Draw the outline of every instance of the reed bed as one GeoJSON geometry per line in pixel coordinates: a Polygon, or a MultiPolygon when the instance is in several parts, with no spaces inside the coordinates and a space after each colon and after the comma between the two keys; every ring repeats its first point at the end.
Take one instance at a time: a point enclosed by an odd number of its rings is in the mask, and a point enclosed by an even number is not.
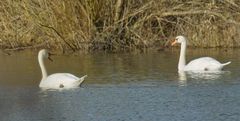
{"type": "Polygon", "coordinates": [[[168,46],[170,40],[177,35],[184,35],[188,37],[190,46],[197,47],[240,47],[239,35],[240,31],[240,2],[237,0],[0,0],[0,31],[0,48],[7,50],[16,50],[30,48],[48,48],[65,51],[87,50],[85,51],[102,50],[113,51],[132,50],[157,47],[164,47],[168,46]]]}

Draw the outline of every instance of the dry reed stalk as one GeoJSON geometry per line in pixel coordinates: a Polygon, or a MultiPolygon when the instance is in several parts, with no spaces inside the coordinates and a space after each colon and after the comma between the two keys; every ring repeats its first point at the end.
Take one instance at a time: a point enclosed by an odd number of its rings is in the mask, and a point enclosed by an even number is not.
{"type": "Polygon", "coordinates": [[[177,0],[173,0],[169,1],[165,0],[114,0],[70,0],[53,0],[49,1],[45,0],[39,0],[35,1],[31,0],[14,1],[8,0],[2,0],[0,3],[0,31],[0,47],[4,49],[19,49],[47,47],[63,51],[88,50],[108,50],[112,51],[121,50],[132,50],[153,47],[166,46],[170,38],[180,34],[185,35],[189,38],[190,46],[201,47],[240,47],[240,37],[240,3],[235,0],[225,0],[221,1],[215,0],[208,1],[202,0],[192,0],[187,1],[177,0]]]}

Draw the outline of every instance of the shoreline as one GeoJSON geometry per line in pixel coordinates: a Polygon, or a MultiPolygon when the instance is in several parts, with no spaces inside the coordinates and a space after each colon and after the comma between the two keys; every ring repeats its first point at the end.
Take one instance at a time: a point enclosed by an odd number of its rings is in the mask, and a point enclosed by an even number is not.
{"type": "MultiPolygon", "coordinates": [[[[19,49],[0,49],[0,52],[5,55],[12,55],[12,53],[32,52],[37,53],[41,49],[48,49],[55,54],[60,55],[70,55],[87,54],[95,54],[99,53],[114,54],[120,54],[129,53],[142,54],[155,52],[156,53],[165,53],[172,52],[179,53],[180,51],[180,47],[178,46],[174,46],[176,47],[157,48],[156,47],[152,48],[139,49],[129,50],[110,51],[108,50],[90,50],[92,51],[86,50],[74,50],[76,51],[68,50],[63,50],[65,51],[55,49],[43,48],[44,47],[39,48],[35,48],[19,49]]],[[[194,47],[188,47],[187,50],[188,53],[198,53],[205,52],[209,50],[209,53],[213,53],[222,52],[226,53],[230,52],[234,52],[234,50],[239,50],[240,48],[240,47],[218,47],[212,48],[194,47]]]]}

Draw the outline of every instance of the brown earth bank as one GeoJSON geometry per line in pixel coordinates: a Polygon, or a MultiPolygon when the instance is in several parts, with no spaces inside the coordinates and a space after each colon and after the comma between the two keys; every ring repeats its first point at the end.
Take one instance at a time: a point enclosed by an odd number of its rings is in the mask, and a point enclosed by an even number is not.
{"type": "Polygon", "coordinates": [[[0,48],[6,50],[15,50],[41,48],[49,48],[54,50],[69,51],[78,51],[76,50],[91,51],[101,50],[108,51],[122,51],[143,50],[146,48],[164,48],[169,45],[169,41],[178,35],[185,35],[189,40],[189,46],[194,47],[208,47],[212,48],[219,47],[240,47],[240,2],[237,0],[153,0],[50,0],[20,0],[16,1],[8,0],[1,0],[0,3],[0,48]]]}

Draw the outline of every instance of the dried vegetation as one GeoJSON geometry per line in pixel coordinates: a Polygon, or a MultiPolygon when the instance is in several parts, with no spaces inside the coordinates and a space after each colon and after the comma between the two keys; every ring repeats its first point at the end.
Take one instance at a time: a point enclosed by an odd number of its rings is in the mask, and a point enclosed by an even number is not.
{"type": "Polygon", "coordinates": [[[196,47],[240,47],[240,2],[237,0],[0,0],[0,9],[0,47],[3,49],[11,49],[18,50],[20,49],[45,47],[64,51],[67,50],[107,50],[111,51],[128,50],[132,50],[155,47],[165,47],[171,38],[177,35],[186,35],[189,39],[189,45],[196,47]]]}

